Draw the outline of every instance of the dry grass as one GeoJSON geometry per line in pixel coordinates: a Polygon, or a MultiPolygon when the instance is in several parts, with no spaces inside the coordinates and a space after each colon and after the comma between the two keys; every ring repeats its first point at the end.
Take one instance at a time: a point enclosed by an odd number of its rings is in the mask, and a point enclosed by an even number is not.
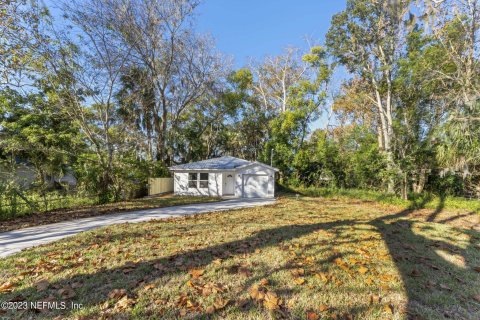
{"type": "Polygon", "coordinates": [[[0,232],[2,232],[40,225],[49,224],[63,221],[77,219],[108,214],[135,210],[173,206],[179,205],[210,202],[219,201],[221,198],[214,197],[176,196],[169,194],[163,196],[130,200],[100,205],[93,205],[83,206],[65,209],[59,209],[46,212],[35,213],[30,215],[20,216],[13,219],[0,221],[0,232]]]}
{"type": "Polygon", "coordinates": [[[367,201],[302,197],[299,201],[285,196],[272,206],[208,214],[173,220],[114,226],[80,234],[70,239],[32,249],[0,261],[0,301],[68,300],[83,304],[83,309],[77,310],[7,312],[4,316],[19,318],[36,317],[43,318],[114,319],[176,319],[266,319],[270,318],[307,319],[480,319],[480,234],[476,228],[475,217],[465,220],[462,226],[451,226],[458,212],[445,223],[426,222],[428,215],[367,201]]]}

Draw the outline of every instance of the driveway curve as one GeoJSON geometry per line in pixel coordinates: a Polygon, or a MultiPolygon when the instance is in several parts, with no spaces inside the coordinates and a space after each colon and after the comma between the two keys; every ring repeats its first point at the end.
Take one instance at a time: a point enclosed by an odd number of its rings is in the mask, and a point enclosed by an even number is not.
{"type": "Polygon", "coordinates": [[[4,257],[20,251],[24,249],[52,242],[86,231],[110,225],[125,223],[137,223],[157,219],[162,219],[178,217],[209,212],[224,211],[245,208],[273,204],[276,199],[233,199],[218,202],[204,203],[140,210],[92,217],[27,228],[0,233],[0,257],[4,257]]]}

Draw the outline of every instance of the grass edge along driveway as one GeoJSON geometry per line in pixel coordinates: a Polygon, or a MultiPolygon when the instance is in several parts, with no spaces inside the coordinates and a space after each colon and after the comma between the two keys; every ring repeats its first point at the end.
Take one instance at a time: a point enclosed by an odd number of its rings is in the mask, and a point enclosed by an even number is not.
{"type": "Polygon", "coordinates": [[[461,227],[449,225],[459,213],[452,213],[452,220],[441,223],[427,221],[432,209],[421,215],[418,211],[400,209],[373,202],[348,199],[301,197],[299,201],[285,196],[271,206],[251,208],[164,221],[119,225],[84,233],[69,239],[23,252],[0,261],[0,301],[52,301],[63,300],[83,304],[80,310],[52,310],[16,312],[6,311],[6,316],[21,318],[30,315],[47,318],[56,317],[78,319],[100,318],[167,319],[240,319],[407,319],[480,319],[480,233],[467,225],[461,227]]]}
{"type": "Polygon", "coordinates": [[[73,236],[79,233],[113,225],[125,223],[131,224],[144,222],[154,220],[174,218],[211,212],[223,211],[271,204],[275,202],[275,199],[232,199],[220,202],[200,203],[149,209],[144,209],[136,211],[122,212],[115,214],[91,217],[74,220],[60,222],[56,223],[0,233],[0,257],[5,257],[25,249],[49,243],[73,236]]]}
{"type": "Polygon", "coordinates": [[[85,206],[55,210],[46,212],[41,212],[17,217],[13,219],[0,221],[0,233],[2,232],[49,224],[65,221],[115,213],[155,208],[160,208],[173,206],[190,204],[214,202],[221,201],[221,197],[185,196],[177,196],[169,194],[164,196],[136,199],[100,205],[85,206]]]}

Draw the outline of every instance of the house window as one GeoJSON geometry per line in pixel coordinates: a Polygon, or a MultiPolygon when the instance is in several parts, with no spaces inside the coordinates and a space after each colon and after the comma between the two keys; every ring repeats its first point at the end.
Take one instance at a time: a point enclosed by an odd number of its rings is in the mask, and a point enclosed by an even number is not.
{"type": "Polygon", "coordinates": [[[202,188],[208,188],[208,182],[209,174],[207,173],[200,173],[199,187],[202,188]]]}
{"type": "Polygon", "coordinates": [[[188,176],[188,187],[191,188],[197,188],[197,184],[198,174],[196,173],[189,173],[188,176]]]}
{"type": "Polygon", "coordinates": [[[207,173],[189,173],[188,176],[188,188],[208,188],[208,184],[209,174],[207,173]]]}

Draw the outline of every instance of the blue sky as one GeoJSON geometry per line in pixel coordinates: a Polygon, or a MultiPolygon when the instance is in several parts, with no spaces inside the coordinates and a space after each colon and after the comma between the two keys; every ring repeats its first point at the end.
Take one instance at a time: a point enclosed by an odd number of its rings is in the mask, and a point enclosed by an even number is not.
{"type": "MultiPolygon", "coordinates": [[[[218,50],[232,58],[234,63],[233,68],[239,68],[245,66],[251,58],[260,60],[267,55],[274,55],[281,54],[284,48],[291,46],[307,48],[306,37],[316,44],[323,44],[324,36],[328,30],[332,16],[345,8],[346,0],[204,0],[196,11],[196,30],[200,33],[207,33],[214,37],[218,50]]],[[[323,115],[319,120],[312,124],[312,129],[323,127],[326,121],[326,115],[323,115]]],[[[341,80],[346,75],[342,72],[337,72],[333,86],[337,88],[341,80]]],[[[56,8],[55,1],[45,0],[55,15],[56,8]]]]}
{"type": "Polygon", "coordinates": [[[282,49],[288,46],[306,47],[305,37],[322,42],[329,27],[332,15],[345,9],[345,1],[337,0],[205,0],[198,9],[197,24],[198,30],[202,33],[209,33],[215,38],[218,49],[222,52],[234,57],[235,67],[241,67],[247,62],[249,57],[260,59],[266,55],[273,55],[281,53],[282,49]]]}
{"type": "MultiPolygon", "coordinates": [[[[281,53],[283,49],[289,46],[300,47],[308,47],[305,39],[307,38],[316,43],[323,44],[324,36],[328,30],[332,16],[345,8],[345,1],[339,0],[204,0],[197,11],[197,32],[211,34],[215,40],[217,47],[220,51],[234,59],[234,67],[239,68],[247,64],[250,58],[260,60],[267,55],[276,55],[281,53]]],[[[327,121],[327,115],[323,114],[321,118],[310,125],[312,129],[323,128],[327,121]]],[[[336,79],[332,85],[337,88],[340,83],[340,79],[336,79]]],[[[337,78],[343,76],[342,72],[336,74],[337,78]]]]}

